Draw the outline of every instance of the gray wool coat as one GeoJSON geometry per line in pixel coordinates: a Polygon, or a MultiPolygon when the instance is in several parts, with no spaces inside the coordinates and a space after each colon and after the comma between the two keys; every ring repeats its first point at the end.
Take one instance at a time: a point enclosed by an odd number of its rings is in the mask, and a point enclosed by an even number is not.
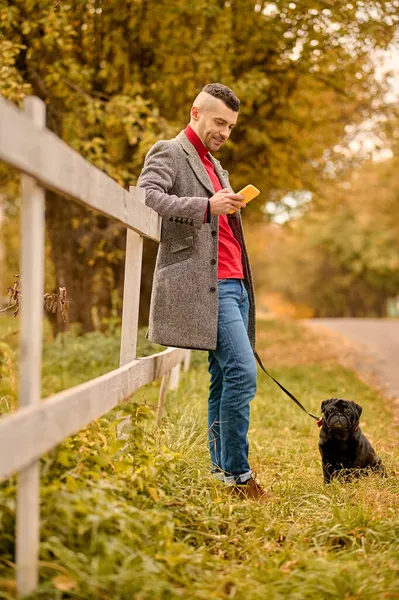
{"type": "MultiPolygon", "coordinates": [[[[155,268],[151,299],[149,325],[147,336],[151,341],[167,346],[206,350],[216,349],[217,344],[218,322],[218,216],[211,216],[210,223],[203,223],[208,199],[215,193],[212,184],[195,148],[182,130],[174,139],[156,142],[147,155],[137,185],[146,190],[146,204],[162,217],[161,235],[155,268]]],[[[248,329],[251,346],[255,350],[255,301],[252,277],[240,214],[228,215],[230,227],[241,246],[245,285],[249,295],[250,304],[248,329]]],[[[210,156],[221,183],[225,188],[231,188],[227,171],[223,170],[219,161],[210,156]]]]}

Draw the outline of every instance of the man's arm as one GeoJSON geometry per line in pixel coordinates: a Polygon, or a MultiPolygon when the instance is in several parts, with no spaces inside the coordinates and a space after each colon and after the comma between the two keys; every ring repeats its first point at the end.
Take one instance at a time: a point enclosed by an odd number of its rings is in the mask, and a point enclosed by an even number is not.
{"type": "Polygon", "coordinates": [[[176,165],[173,146],[167,141],[158,141],[151,149],[146,157],[143,169],[137,181],[137,185],[146,190],[146,195],[145,202],[162,217],[172,220],[177,219],[188,219],[188,222],[196,228],[200,229],[204,221],[204,215],[207,209],[208,201],[208,197],[180,197],[168,193],[173,186],[176,174],[176,165]]]}

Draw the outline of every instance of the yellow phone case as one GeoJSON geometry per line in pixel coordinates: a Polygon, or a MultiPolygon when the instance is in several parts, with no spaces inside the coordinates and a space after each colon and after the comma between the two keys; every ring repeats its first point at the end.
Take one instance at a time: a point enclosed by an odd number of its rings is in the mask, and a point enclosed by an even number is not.
{"type": "MultiPolygon", "coordinates": [[[[259,190],[254,186],[252,184],[248,184],[248,185],[238,192],[237,193],[244,196],[245,200],[244,199],[245,204],[246,204],[260,194],[260,190],[259,190]]],[[[232,210],[227,214],[232,214],[237,211],[232,210]]]]}

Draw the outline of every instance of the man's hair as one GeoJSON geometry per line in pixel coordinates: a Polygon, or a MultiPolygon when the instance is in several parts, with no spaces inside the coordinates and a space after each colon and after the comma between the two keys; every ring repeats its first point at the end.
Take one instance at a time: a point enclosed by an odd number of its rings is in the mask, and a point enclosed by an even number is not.
{"type": "Polygon", "coordinates": [[[223,101],[226,106],[235,112],[239,112],[240,105],[240,101],[236,95],[231,89],[224,85],[219,83],[212,83],[207,85],[201,90],[207,93],[214,97],[223,101]]]}

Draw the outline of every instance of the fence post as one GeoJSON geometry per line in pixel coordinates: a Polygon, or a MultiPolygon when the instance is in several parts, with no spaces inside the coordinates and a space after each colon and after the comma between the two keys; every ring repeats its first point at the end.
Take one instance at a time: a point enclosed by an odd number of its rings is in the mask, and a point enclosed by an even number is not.
{"type": "Polygon", "coordinates": [[[170,377],[170,370],[162,377],[158,402],[157,412],[156,419],[156,424],[157,428],[160,425],[163,414],[166,394],[168,381],[170,377]]]}
{"type": "Polygon", "coordinates": [[[184,359],[184,372],[188,372],[190,366],[191,354],[191,350],[186,350],[185,356],[184,359]]]}
{"type": "MultiPolygon", "coordinates": [[[[20,406],[25,407],[39,404],[41,395],[41,364],[42,342],[44,274],[45,197],[44,190],[33,177],[23,174],[21,180],[22,213],[21,224],[22,235],[21,262],[21,287],[22,291],[20,347],[21,351],[20,372],[20,406]]],[[[33,592],[38,583],[38,562],[40,538],[40,460],[35,460],[32,464],[19,472],[17,484],[16,535],[17,590],[19,595],[24,596],[33,592]]],[[[39,129],[45,128],[46,120],[46,104],[36,97],[27,97],[24,101],[24,110],[39,129]]]]}
{"type": "Polygon", "coordinates": [[[5,298],[5,292],[3,288],[3,277],[4,269],[5,253],[4,249],[3,228],[3,195],[0,191],[0,311],[3,307],[3,294],[5,298]]]}
{"type": "Polygon", "coordinates": [[[171,390],[175,390],[179,387],[180,371],[181,363],[178,363],[176,366],[171,369],[169,381],[169,389],[171,390]]]}
{"type": "MultiPolygon", "coordinates": [[[[142,264],[143,238],[141,235],[127,228],[124,282],[122,317],[121,343],[120,356],[120,366],[124,365],[136,358],[137,352],[138,323],[142,264]]],[[[145,202],[145,194],[143,190],[130,186],[129,191],[131,195],[131,202],[145,202]]],[[[126,419],[118,425],[118,438],[123,437],[122,430],[124,424],[129,421],[126,419]]],[[[119,412],[118,418],[122,417],[119,412]]]]}

